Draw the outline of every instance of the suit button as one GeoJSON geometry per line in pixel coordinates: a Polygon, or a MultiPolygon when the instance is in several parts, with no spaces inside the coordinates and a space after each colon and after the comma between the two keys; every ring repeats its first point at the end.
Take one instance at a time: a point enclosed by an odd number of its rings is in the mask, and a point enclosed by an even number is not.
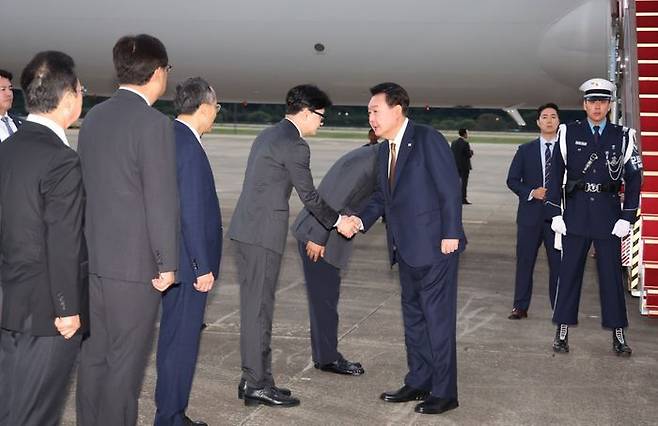
{"type": "Polygon", "coordinates": [[[594,175],[596,173],[596,169],[594,169],[593,171],[594,175]]]}
{"type": "Polygon", "coordinates": [[[594,197],[590,197],[590,201],[594,202],[592,201],[594,201],[594,197]]]}

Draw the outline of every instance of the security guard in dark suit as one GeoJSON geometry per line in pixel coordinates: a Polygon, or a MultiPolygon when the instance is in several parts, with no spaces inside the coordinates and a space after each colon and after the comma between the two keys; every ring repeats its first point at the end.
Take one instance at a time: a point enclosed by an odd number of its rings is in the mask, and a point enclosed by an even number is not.
{"type": "Polygon", "coordinates": [[[630,356],[632,352],[625,339],[624,330],[628,325],[621,271],[621,238],[629,234],[631,223],[635,221],[640,192],[642,163],[635,144],[635,131],[608,122],[607,117],[615,88],[614,83],[599,78],[586,81],[579,89],[584,92],[583,107],[587,114],[586,120],[560,126],[558,148],[553,158],[553,177],[549,185],[546,210],[552,220],[552,228],[556,233],[556,248],[563,250],[553,320],[558,325],[553,345],[554,352],[568,352],[568,326],[577,324],[578,308],[587,253],[592,242],[596,250],[603,327],[613,330],[613,350],[617,355],[630,356]],[[622,180],[624,184],[624,200],[622,209],[619,194],[622,180]]]}

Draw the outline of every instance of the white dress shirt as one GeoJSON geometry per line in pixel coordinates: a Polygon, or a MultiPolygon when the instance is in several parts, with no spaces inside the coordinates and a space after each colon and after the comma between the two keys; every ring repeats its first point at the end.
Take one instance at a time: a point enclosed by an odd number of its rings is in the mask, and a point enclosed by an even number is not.
{"type": "Polygon", "coordinates": [[[71,147],[67,139],[64,129],[56,123],[50,119],[40,115],[36,114],[29,114],[26,119],[26,121],[33,122],[47,127],[55,133],[62,141],[66,146],[71,147]]]}
{"type": "MultiPolygon", "coordinates": [[[[0,121],[0,142],[3,141],[9,137],[9,132],[4,122],[0,121]]],[[[9,125],[15,133],[17,131],[17,127],[10,116],[6,112],[1,118],[7,117],[9,125]]]]}
{"type": "MultiPolygon", "coordinates": [[[[551,150],[551,154],[553,153],[556,147],[557,139],[556,135],[554,139],[548,140],[541,136],[540,136],[540,156],[542,167],[542,174],[543,178],[547,175],[545,174],[546,168],[546,163],[545,153],[548,148],[547,143],[552,143],[551,150]]],[[[528,201],[531,201],[533,198],[533,194],[534,188],[529,194],[528,201]]],[[[546,182],[544,182],[542,187],[546,187],[546,182]]]]}

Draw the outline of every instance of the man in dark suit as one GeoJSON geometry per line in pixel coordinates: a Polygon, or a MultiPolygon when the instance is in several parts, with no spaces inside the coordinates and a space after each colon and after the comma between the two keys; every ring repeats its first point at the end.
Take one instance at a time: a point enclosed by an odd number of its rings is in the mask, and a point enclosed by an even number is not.
{"type": "Polygon", "coordinates": [[[415,411],[424,414],[437,414],[457,407],[456,314],[458,254],[464,249],[466,243],[461,219],[462,209],[459,177],[449,145],[442,135],[432,128],[412,122],[406,116],[410,97],[402,87],[394,83],[382,83],[371,88],[372,97],[368,105],[369,123],[378,136],[389,140],[379,145],[377,190],[360,216],[364,231],[369,229],[385,213],[390,262],[399,264],[403,318],[409,371],[400,390],[382,393],[381,399],[388,402],[424,401],[415,407],[415,411]]]}
{"type": "Polygon", "coordinates": [[[470,145],[467,141],[468,137],[468,130],[462,127],[458,132],[460,137],[451,143],[451,147],[459,175],[461,179],[462,197],[462,204],[471,204],[467,199],[467,188],[470,171],[472,169],[471,162],[471,157],[473,156],[473,152],[470,147],[470,145]]]}
{"type": "Polygon", "coordinates": [[[3,258],[2,265],[4,296],[0,335],[0,425],[51,425],[59,422],[72,369],[80,347],[81,335],[87,326],[86,317],[85,249],[82,230],[84,192],[78,156],[69,146],[64,130],[79,118],[82,105],[82,89],[76,75],[72,58],[62,52],[49,51],[38,53],[28,64],[20,77],[29,114],[25,125],[0,145],[0,254],[3,258]]]}
{"type": "Polygon", "coordinates": [[[17,116],[9,113],[13,103],[13,87],[12,82],[13,74],[7,71],[0,69],[0,143],[15,133],[22,122],[17,116]]]}
{"type": "Polygon", "coordinates": [[[242,191],[231,220],[228,236],[236,242],[238,278],[240,283],[242,380],[238,386],[238,397],[244,399],[245,405],[260,405],[289,407],[299,405],[299,399],[293,397],[288,389],[276,387],[271,372],[271,331],[276,287],[288,229],[289,207],[288,203],[293,186],[306,208],[329,230],[336,225],[341,232],[351,237],[357,228],[351,218],[341,216],[321,198],[314,186],[310,168],[310,149],[303,137],[314,135],[323,122],[325,109],[332,102],[324,92],[312,85],[301,85],[290,89],[286,97],[286,117],[279,123],[262,131],[252,144],[245,174],[242,191]]]}
{"type": "Polygon", "coordinates": [[[155,426],[184,426],[193,425],[206,426],[205,422],[193,421],[184,413],[188,404],[198,353],[207,295],[218,275],[222,245],[222,232],[220,208],[211,167],[201,143],[201,135],[211,130],[218,111],[218,105],[215,90],[204,80],[198,77],[188,79],[176,87],[174,106],[179,115],[175,122],[177,176],[180,201],[181,229],[179,263],[176,284],[163,293],[157,356],[157,378],[155,394],[156,407],[155,426]]]}
{"type": "Polygon", "coordinates": [[[148,35],[124,36],[113,47],[113,60],[120,86],[114,96],[89,110],[80,131],[78,146],[87,196],[85,231],[89,248],[91,333],[82,346],[77,393],[78,425],[134,425],[137,419],[138,399],[154,332],[161,293],[174,282],[174,273],[178,266],[179,206],[176,175],[175,148],[173,125],[170,119],[150,106],[165,92],[169,68],[166,49],[158,39],[148,35]]]}
{"type": "MultiPolygon", "coordinates": [[[[346,238],[334,231],[326,229],[305,207],[300,213],[291,228],[294,236],[298,241],[298,249],[302,260],[307,292],[309,308],[312,354],[315,368],[330,372],[357,376],[363,374],[364,370],[360,363],[347,361],[337,349],[338,314],[337,309],[341,280],[340,271],[346,268],[352,253],[352,240],[346,238]]],[[[378,147],[374,141],[374,145],[368,145],[353,150],[339,158],[329,170],[318,187],[319,195],[335,210],[357,212],[363,208],[374,191],[376,183],[376,162],[378,147]]]]}
{"type": "Polygon", "coordinates": [[[508,318],[515,320],[526,318],[531,299],[533,284],[533,273],[539,247],[543,243],[546,250],[549,267],[549,297],[552,309],[554,304],[560,261],[560,252],[554,248],[555,233],[551,230],[551,222],[545,218],[544,203],[546,196],[546,189],[551,178],[550,174],[553,151],[557,140],[557,129],[559,125],[559,107],[551,102],[539,107],[537,111],[537,124],[541,132],[540,137],[519,147],[510,166],[507,179],[507,185],[519,198],[517,217],[517,241],[516,250],[517,260],[513,309],[508,318]]]}

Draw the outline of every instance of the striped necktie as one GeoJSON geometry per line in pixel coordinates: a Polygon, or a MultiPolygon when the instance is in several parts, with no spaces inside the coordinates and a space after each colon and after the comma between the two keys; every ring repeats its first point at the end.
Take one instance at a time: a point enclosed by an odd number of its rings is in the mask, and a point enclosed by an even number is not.
{"type": "Polygon", "coordinates": [[[5,125],[7,129],[8,133],[9,137],[10,136],[14,134],[14,131],[11,126],[9,122],[9,117],[7,116],[5,116],[0,119],[5,125]]]}
{"type": "Polygon", "coordinates": [[[544,181],[544,187],[547,187],[549,182],[551,173],[552,153],[552,149],[553,143],[546,143],[545,146],[546,147],[545,152],[545,158],[544,181]]]}

